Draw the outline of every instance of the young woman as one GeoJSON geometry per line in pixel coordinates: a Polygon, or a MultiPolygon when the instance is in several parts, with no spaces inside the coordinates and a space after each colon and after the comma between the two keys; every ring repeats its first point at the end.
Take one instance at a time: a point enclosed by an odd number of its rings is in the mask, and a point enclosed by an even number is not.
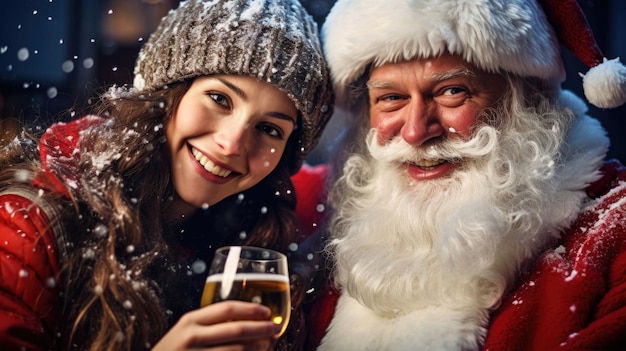
{"type": "Polygon", "coordinates": [[[90,115],[68,123],[53,124],[37,141],[22,134],[3,147],[0,156],[0,341],[4,349],[152,350],[218,349],[300,349],[301,307],[307,278],[294,262],[290,265],[293,310],[290,327],[278,341],[276,326],[268,320],[268,309],[258,304],[231,301],[198,308],[207,268],[217,247],[232,244],[263,246],[289,254],[299,239],[293,214],[295,199],[290,178],[317,141],[331,113],[332,98],[327,69],[320,50],[316,24],[296,0],[232,1],[186,1],[167,15],[141,51],[135,69],[134,88],[112,87],[104,94],[90,115]]]}

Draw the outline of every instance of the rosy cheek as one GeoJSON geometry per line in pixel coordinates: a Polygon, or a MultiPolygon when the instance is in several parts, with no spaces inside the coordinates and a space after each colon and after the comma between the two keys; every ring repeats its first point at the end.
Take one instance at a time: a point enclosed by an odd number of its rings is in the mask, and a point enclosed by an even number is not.
{"type": "Polygon", "coordinates": [[[450,131],[450,134],[454,134],[460,137],[465,139],[470,138],[472,133],[470,131],[476,122],[476,118],[473,116],[477,116],[481,111],[473,111],[466,116],[472,116],[467,118],[461,119],[455,125],[455,127],[450,127],[454,129],[454,132],[450,131]]]}
{"type": "Polygon", "coordinates": [[[388,119],[377,117],[376,116],[370,119],[370,128],[376,129],[378,133],[378,143],[381,145],[385,144],[385,141],[393,138],[395,134],[392,121],[388,119]]]}

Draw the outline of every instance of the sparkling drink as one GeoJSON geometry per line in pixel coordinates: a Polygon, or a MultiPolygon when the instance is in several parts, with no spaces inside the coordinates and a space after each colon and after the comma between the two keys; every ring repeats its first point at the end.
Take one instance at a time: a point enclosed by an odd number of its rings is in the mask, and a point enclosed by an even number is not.
{"type": "Polygon", "coordinates": [[[281,327],[280,336],[284,333],[289,322],[291,308],[290,287],[287,258],[284,254],[269,249],[249,246],[228,246],[217,249],[209,270],[200,304],[204,306],[225,300],[236,300],[247,301],[262,304],[268,307],[271,312],[270,320],[281,327]]]}
{"type": "Polygon", "coordinates": [[[230,286],[222,273],[208,276],[201,300],[201,305],[203,306],[225,300],[237,300],[248,301],[262,304],[270,308],[271,314],[270,318],[274,323],[282,325],[281,336],[286,328],[290,315],[290,295],[288,278],[284,275],[270,274],[246,273],[236,274],[230,286]]]}

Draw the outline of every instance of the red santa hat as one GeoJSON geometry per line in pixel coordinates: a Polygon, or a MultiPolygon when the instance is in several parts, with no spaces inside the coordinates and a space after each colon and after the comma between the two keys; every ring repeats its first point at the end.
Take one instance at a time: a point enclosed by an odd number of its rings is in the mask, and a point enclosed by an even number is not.
{"type": "Polygon", "coordinates": [[[346,87],[354,83],[365,71],[370,64],[381,65],[385,63],[437,56],[444,53],[458,54],[481,69],[492,72],[505,71],[526,77],[540,78],[557,90],[565,78],[563,63],[560,54],[560,44],[572,51],[590,70],[582,76],[585,95],[590,103],[601,108],[614,108],[626,102],[626,68],[618,59],[606,60],[598,47],[582,11],[575,0],[410,0],[396,1],[364,0],[338,0],[331,10],[322,28],[323,44],[337,95],[339,105],[347,106],[346,87]]]}

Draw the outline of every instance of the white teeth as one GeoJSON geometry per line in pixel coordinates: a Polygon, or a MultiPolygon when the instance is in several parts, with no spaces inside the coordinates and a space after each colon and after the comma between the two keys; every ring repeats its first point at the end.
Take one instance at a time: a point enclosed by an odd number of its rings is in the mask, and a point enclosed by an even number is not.
{"type": "Polygon", "coordinates": [[[196,160],[210,173],[220,177],[226,177],[232,173],[231,171],[222,168],[216,165],[204,155],[193,147],[192,146],[191,151],[196,160]]]}
{"type": "Polygon", "coordinates": [[[446,162],[445,160],[439,159],[437,160],[422,160],[415,162],[415,165],[422,168],[431,168],[437,166],[446,162]]]}

